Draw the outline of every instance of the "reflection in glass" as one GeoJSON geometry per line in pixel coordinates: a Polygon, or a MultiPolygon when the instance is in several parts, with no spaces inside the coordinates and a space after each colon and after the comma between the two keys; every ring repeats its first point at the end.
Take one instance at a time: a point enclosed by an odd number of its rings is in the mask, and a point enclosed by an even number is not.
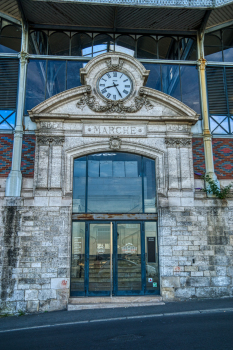
{"type": "Polygon", "coordinates": [[[71,291],[84,291],[84,282],[85,260],[85,223],[83,222],[73,222],[72,225],[72,247],[71,270],[71,291]]]}
{"type": "Polygon", "coordinates": [[[47,74],[46,95],[46,99],[65,90],[66,88],[66,61],[57,61],[48,60],[47,65],[47,74]]]}
{"type": "Polygon", "coordinates": [[[73,212],[78,213],[82,212],[101,213],[139,213],[143,212],[143,196],[144,200],[145,213],[155,212],[155,164],[154,160],[132,154],[116,152],[117,153],[102,153],[80,158],[74,160],[73,205],[73,212]],[[142,181],[144,173],[144,193],[142,181]]]}
{"type": "Polygon", "coordinates": [[[80,78],[80,68],[83,68],[86,62],[85,63],[80,61],[67,61],[67,89],[70,89],[81,85],[80,78]]]}
{"type": "Polygon", "coordinates": [[[95,36],[93,43],[93,57],[94,57],[100,54],[108,52],[113,52],[114,50],[114,42],[110,36],[105,34],[102,34],[95,36]]]}
{"type": "Polygon", "coordinates": [[[117,224],[117,254],[118,286],[118,290],[121,291],[125,290],[126,291],[141,290],[141,241],[140,224],[126,223],[128,224],[117,224]]]}
{"type": "Polygon", "coordinates": [[[223,31],[223,49],[224,61],[227,62],[233,62],[233,29],[226,29],[224,30],[223,31]]]}
{"type": "Polygon", "coordinates": [[[220,37],[221,36],[220,32],[216,32],[216,35],[208,34],[205,37],[205,45],[204,49],[205,53],[205,58],[210,61],[222,61],[222,45],[220,37]]]}
{"type": "Polygon", "coordinates": [[[143,63],[144,67],[148,70],[150,70],[150,72],[146,85],[146,87],[152,88],[157,90],[161,91],[161,68],[160,64],[153,64],[143,63]]]}
{"type": "Polygon", "coordinates": [[[153,160],[144,157],[143,159],[144,187],[144,212],[147,213],[155,213],[156,211],[156,195],[155,174],[155,163],[153,160]]]}
{"type": "Polygon", "coordinates": [[[182,102],[184,103],[194,110],[199,114],[201,113],[200,108],[200,102],[199,87],[198,72],[195,66],[187,66],[182,65],[180,68],[181,83],[182,91],[182,102]]]}
{"type": "Polygon", "coordinates": [[[0,110],[0,129],[6,130],[10,130],[14,129],[15,125],[15,111],[7,110],[0,110]]]}
{"type": "Polygon", "coordinates": [[[181,38],[179,42],[179,59],[182,60],[195,60],[197,59],[196,42],[191,38],[181,38]]]}
{"type": "Polygon", "coordinates": [[[48,38],[46,34],[42,31],[35,31],[31,33],[29,37],[29,53],[34,54],[46,55],[47,54],[48,38]]]}
{"type": "Polygon", "coordinates": [[[27,71],[26,92],[25,112],[27,115],[27,111],[32,109],[35,106],[44,101],[45,97],[46,72],[46,61],[44,60],[30,60],[28,64],[27,71]]]}
{"type": "Polygon", "coordinates": [[[71,40],[71,55],[74,56],[80,56],[91,57],[92,55],[92,40],[90,36],[86,34],[80,33],[74,35],[71,40]]]}
{"type": "Polygon", "coordinates": [[[178,44],[177,40],[171,37],[163,37],[163,38],[159,40],[158,44],[159,52],[159,58],[162,59],[170,59],[174,60],[178,59],[178,44]]]}
{"type": "Polygon", "coordinates": [[[98,213],[98,212],[107,213],[109,212],[114,213],[138,213],[142,212],[142,188],[141,165],[141,157],[135,155],[118,153],[116,154],[112,153],[107,154],[99,154],[88,156],[88,189],[87,212],[98,213]]]}
{"type": "Polygon", "coordinates": [[[13,53],[20,52],[21,48],[21,28],[16,26],[11,25],[7,25],[1,30],[0,39],[0,53],[13,53]]]}
{"type": "Polygon", "coordinates": [[[135,48],[135,41],[131,36],[127,35],[122,35],[118,37],[117,37],[116,41],[115,50],[117,52],[122,52],[132,56],[134,56],[135,48]]]}
{"type": "Polygon", "coordinates": [[[68,56],[69,54],[69,47],[70,39],[68,35],[64,33],[60,32],[55,32],[49,36],[49,40],[48,53],[50,55],[61,55],[68,56]]]}
{"type": "Polygon", "coordinates": [[[210,126],[211,132],[213,132],[215,134],[224,134],[229,133],[229,126],[228,119],[226,116],[214,115],[210,117],[210,126]]]}
{"type": "Polygon", "coordinates": [[[73,180],[73,212],[76,213],[80,213],[85,212],[85,205],[86,185],[86,157],[82,157],[77,160],[74,161],[73,180]]]}
{"type": "Polygon", "coordinates": [[[89,250],[89,291],[110,291],[110,251],[110,224],[104,224],[90,224],[89,250]]]}
{"type": "Polygon", "coordinates": [[[159,289],[159,278],[158,259],[158,255],[157,234],[157,223],[155,222],[145,222],[145,252],[146,274],[146,289],[149,290],[154,290],[159,289]]]}
{"type": "Polygon", "coordinates": [[[138,39],[137,44],[137,56],[138,58],[153,59],[157,59],[157,45],[156,40],[149,36],[142,36],[138,39]]]}
{"type": "Polygon", "coordinates": [[[181,101],[180,81],[180,77],[179,66],[175,65],[162,65],[162,84],[163,92],[176,98],[181,101]]]}

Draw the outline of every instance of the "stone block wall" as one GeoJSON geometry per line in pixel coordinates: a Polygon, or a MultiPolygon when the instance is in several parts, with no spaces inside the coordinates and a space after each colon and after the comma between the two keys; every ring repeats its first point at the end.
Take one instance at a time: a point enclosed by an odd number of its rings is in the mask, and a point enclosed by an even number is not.
{"type": "Polygon", "coordinates": [[[0,307],[0,312],[9,313],[15,313],[20,310],[30,312],[66,309],[69,295],[70,271],[70,253],[71,225],[70,206],[50,206],[51,201],[48,197],[46,206],[42,198],[37,198],[36,202],[28,200],[8,198],[1,207],[0,224],[1,264],[0,277],[0,294],[1,298],[0,307]]]}
{"type": "Polygon", "coordinates": [[[160,212],[160,228],[159,233],[161,286],[162,294],[165,299],[202,298],[206,298],[229,297],[233,296],[233,229],[233,201],[229,201],[228,205],[221,203],[219,200],[207,199],[205,200],[195,200],[195,207],[179,207],[162,208],[160,212]]]}

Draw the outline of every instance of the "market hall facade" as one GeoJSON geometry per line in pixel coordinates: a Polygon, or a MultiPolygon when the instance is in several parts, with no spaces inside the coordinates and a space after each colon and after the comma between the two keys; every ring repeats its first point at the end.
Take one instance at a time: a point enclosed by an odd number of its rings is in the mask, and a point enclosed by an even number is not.
{"type": "Polygon", "coordinates": [[[230,18],[227,26],[216,22],[216,13],[232,6],[190,9],[185,12],[181,8],[137,7],[94,5],[85,5],[78,2],[54,2],[53,12],[48,1],[26,1],[18,7],[13,0],[10,14],[2,7],[0,44],[1,94],[1,206],[1,310],[14,313],[21,309],[29,312],[64,309],[78,297],[160,295],[165,300],[177,300],[198,297],[217,297],[232,296],[232,236],[232,196],[223,201],[200,190],[205,185],[198,173],[205,174],[222,186],[230,184],[233,175],[232,144],[231,83],[233,48],[230,18]],[[166,18],[158,27],[147,22],[148,10],[158,18],[169,13],[179,16],[172,30],[166,18]],[[113,20],[113,28],[98,28],[102,16],[94,8],[107,13],[113,20]],[[90,27],[87,31],[88,19],[77,17],[72,19],[71,10],[77,15],[90,11],[90,27]],[[46,9],[50,15],[50,22],[40,16],[40,11],[46,9]],[[141,15],[141,24],[137,26],[137,10],[141,15]],[[124,17],[131,18],[131,28],[124,17]],[[187,19],[192,14],[193,22],[187,19]]]}

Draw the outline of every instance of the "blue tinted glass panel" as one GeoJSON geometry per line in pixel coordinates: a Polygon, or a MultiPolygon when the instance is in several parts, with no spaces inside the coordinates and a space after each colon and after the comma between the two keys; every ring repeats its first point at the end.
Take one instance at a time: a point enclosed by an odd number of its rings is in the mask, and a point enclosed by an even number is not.
{"type": "Polygon", "coordinates": [[[50,59],[47,63],[47,74],[46,95],[46,99],[65,90],[66,88],[66,62],[64,61],[50,61],[50,59]]]}
{"type": "Polygon", "coordinates": [[[10,130],[14,129],[15,125],[15,119],[16,113],[14,111],[6,110],[0,110],[0,129],[9,130],[10,130]]]}
{"type": "Polygon", "coordinates": [[[222,56],[222,48],[220,47],[211,47],[205,46],[205,58],[210,61],[223,61],[222,56]]]}
{"type": "Polygon", "coordinates": [[[150,72],[146,85],[146,87],[148,87],[161,91],[161,73],[160,64],[149,64],[143,63],[144,67],[148,70],[150,70],[150,72]]]}
{"type": "Polygon", "coordinates": [[[136,155],[117,153],[106,153],[88,156],[88,189],[87,212],[118,213],[138,213],[142,212],[142,170],[141,157],[136,155]]]}
{"type": "Polygon", "coordinates": [[[163,92],[174,97],[175,98],[179,100],[181,100],[180,83],[180,79],[179,66],[175,65],[162,65],[162,86],[163,92]]]}
{"type": "Polygon", "coordinates": [[[152,213],[156,212],[156,198],[155,177],[155,161],[147,158],[143,158],[143,163],[144,183],[144,212],[147,213],[152,213]]]}
{"type": "Polygon", "coordinates": [[[76,213],[81,213],[85,212],[85,203],[86,183],[86,157],[82,157],[82,158],[75,159],[74,163],[74,167],[73,174],[74,175],[73,180],[73,212],[76,213]]]}
{"type": "Polygon", "coordinates": [[[78,61],[79,62],[73,61],[67,61],[67,89],[70,89],[81,85],[80,78],[80,68],[82,68],[85,66],[86,62],[78,61]]]}
{"type": "Polygon", "coordinates": [[[40,103],[44,101],[45,97],[46,72],[46,61],[44,60],[30,60],[28,64],[27,72],[26,91],[25,113],[27,114],[27,111],[32,109],[34,107],[40,103]]]}
{"type": "Polygon", "coordinates": [[[233,48],[231,47],[229,48],[224,48],[223,53],[224,57],[224,61],[227,62],[233,62],[233,48]]]}
{"type": "Polygon", "coordinates": [[[193,109],[199,114],[200,114],[200,104],[199,87],[198,72],[195,66],[180,66],[181,83],[182,89],[182,102],[189,106],[189,107],[193,109]]]}

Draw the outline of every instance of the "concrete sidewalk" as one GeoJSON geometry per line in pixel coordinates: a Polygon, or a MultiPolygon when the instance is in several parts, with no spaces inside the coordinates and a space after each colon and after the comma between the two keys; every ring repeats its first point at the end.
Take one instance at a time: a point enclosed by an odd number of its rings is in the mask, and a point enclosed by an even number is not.
{"type": "Polygon", "coordinates": [[[74,323],[95,322],[111,320],[117,319],[154,317],[159,316],[188,314],[195,314],[205,312],[222,312],[226,311],[233,312],[233,298],[225,298],[223,299],[200,299],[177,302],[167,302],[163,305],[155,305],[136,307],[113,308],[103,309],[93,309],[74,311],[70,312],[66,311],[62,311],[50,312],[20,316],[13,316],[5,317],[0,319],[0,332],[9,330],[37,328],[38,327],[50,327],[58,325],[66,325],[74,323]]]}

